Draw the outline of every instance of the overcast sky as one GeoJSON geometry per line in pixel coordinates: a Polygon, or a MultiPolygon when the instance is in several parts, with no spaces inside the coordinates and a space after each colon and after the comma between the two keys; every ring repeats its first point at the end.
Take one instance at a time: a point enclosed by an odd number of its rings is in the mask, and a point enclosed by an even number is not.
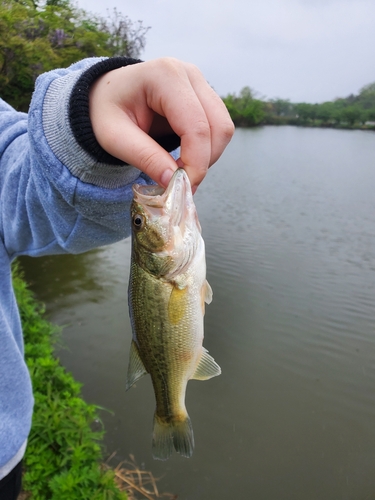
{"type": "Polygon", "coordinates": [[[173,56],[196,64],[216,91],[221,95],[239,92],[246,84],[266,98],[288,98],[295,102],[321,102],[358,92],[361,87],[375,81],[375,0],[163,0],[78,0],[79,6],[93,13],[106,14],[106,9],[115,7],[134,21],[142,20],[144,25],[152,27],[147,35],[147,44],[142,59],[151,59],[163,56],[173,56]]]}

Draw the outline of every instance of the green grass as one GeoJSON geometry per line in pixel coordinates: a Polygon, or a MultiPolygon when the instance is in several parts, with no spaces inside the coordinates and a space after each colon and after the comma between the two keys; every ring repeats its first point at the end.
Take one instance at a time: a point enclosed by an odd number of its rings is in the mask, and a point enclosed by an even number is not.
{"type": "Polygon", "coordinates": [[[94,430],[100,422],[98,415],[98,407],[85,403],[81,396],[81,385],[60,365],[59,360],[54,357],[53,346],[58,334],[58,329],[45,319],[43,306],[36,301],[22,277],[22,273],[16,263],[13,270],[13,283],[21,315],[24,333],[26,360],[32,379],[35,401],[35,405],[32,428],[24,461],[25,471],[23,482],[23,490],[30,493],[29,500],[127,500],[127,495],[119,490],[115,483],[113,471],[100,465],[103,458],[101,441],[104,433],[100,423],[100,430],[94,430]]]}

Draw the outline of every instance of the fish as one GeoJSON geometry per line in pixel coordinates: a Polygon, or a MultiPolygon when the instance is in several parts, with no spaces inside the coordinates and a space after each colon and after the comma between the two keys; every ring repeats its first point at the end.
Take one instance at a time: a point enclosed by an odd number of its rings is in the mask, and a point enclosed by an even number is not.
{"type": "Polygon", "coordinates": [[[156,401],[152,440],[153,459],[167,460],[174,451],[187,458],[191,457],[194,449],[194,437],[192,425],[184,402],[188,380],[206,380],[221,374],[221,369],[203,346],[205,304],[212,302],[212,290],[206,279],[205,243],[203,239],[189,179],[184,169],[178,168],[166,189],[156,185],[133,185],[133,199],[131,207],[132,247],[128,296],[132,335],[126,386],[127,391],[144,375],[150,374],[156,401]]]}

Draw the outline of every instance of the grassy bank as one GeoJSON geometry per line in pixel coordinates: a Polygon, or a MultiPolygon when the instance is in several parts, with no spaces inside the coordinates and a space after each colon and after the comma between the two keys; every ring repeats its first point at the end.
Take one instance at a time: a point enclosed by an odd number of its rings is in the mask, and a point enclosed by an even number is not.
{"type": "Polygon", "coordinates": [[[177,498],[174,494],[158,492],[156,481],[151,472],[140,469],[131,455],[130,460],[117,464],[115,468],[103,462],[103,453],[102,440],[104,432],[98,414],[99,407],[85,403],[81,396],[81,386],[60,364],[54,355],[53,347],[60,330],[45,319],[43,305],[36,301],[23,278],[22,273],[17,264],[13,268],[13,284],[21,315],[24,333],[26,361],[32,378],[35,402],[32,428],[24,461],[23,492],[19,500],[80,500],[154,500],[159,499],[172,500],[177,498]]]}
{"type": "Polygon", "coordinates": [[[32,379],[35,399],[35,409],[32,429],[25,458],[25,469],[23,488],[32,500],[127,500],[127,494],[119,489],[116,483],[115,471],[101,465],[103,458],[101,442],[103,433],[96,407],[85,403],[81,397],[80,391],[81,387],[61,365],[53,355],[53,345],[57,332],[56,328],[44,319],[42,305],[36,302],[24,281],[18,267],[15,265],[13,282],[21,314],[24,332],[26,358],[32,379]]]}

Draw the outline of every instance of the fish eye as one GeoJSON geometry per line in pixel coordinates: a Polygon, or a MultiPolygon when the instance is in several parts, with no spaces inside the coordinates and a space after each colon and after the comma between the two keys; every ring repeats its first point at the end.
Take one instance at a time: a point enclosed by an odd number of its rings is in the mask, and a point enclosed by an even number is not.
{"type": "Polygon", "coordinates": [[[144,219],[140,214],[135,214],[133,218],[133,225],[136,230],[137,230],[141,229],[143,225],[144,219]]]}

